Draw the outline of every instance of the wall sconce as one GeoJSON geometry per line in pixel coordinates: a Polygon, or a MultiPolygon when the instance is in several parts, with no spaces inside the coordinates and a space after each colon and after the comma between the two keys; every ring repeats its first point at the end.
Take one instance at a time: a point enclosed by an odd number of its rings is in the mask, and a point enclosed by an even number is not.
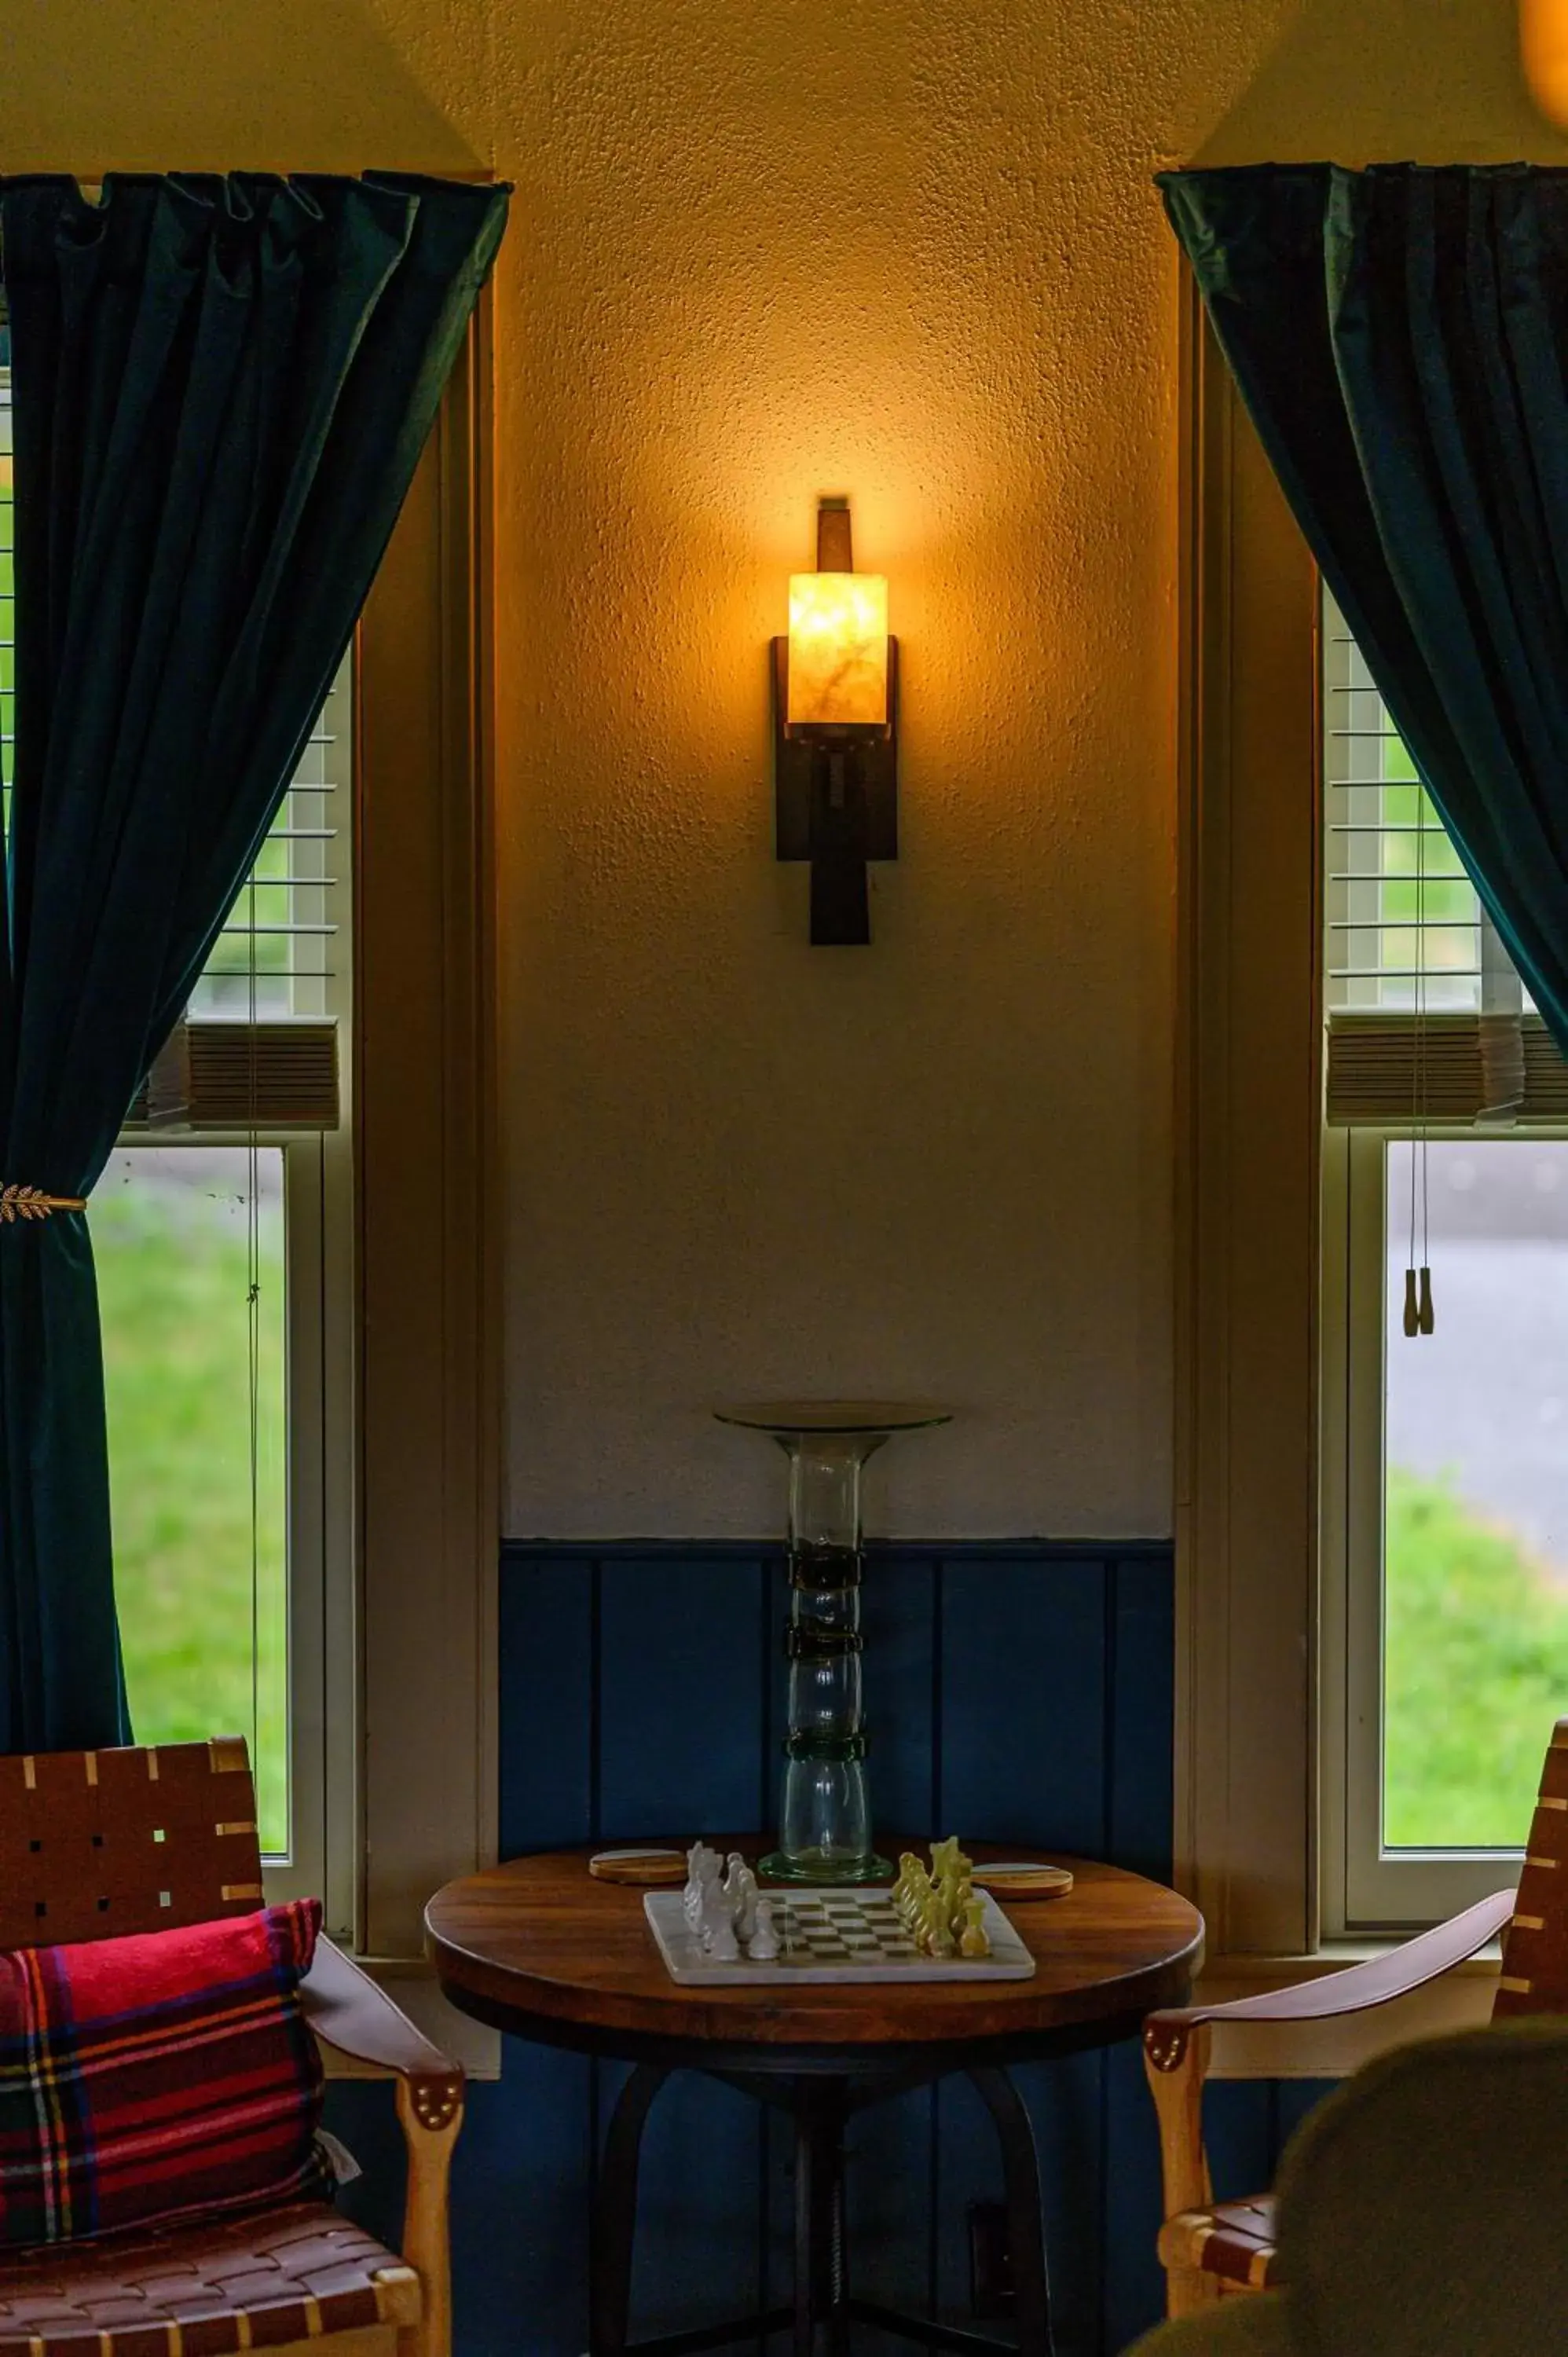
{"type": "Polygon", "coordinates": [[[1526,81],[1539,111],[1558,124],[1568,123],[1568,0],[1520,0],[1520,49],[1526,81]]]}
{"type": "Polygon", "coordinates": [[[886,580],[854,571],[848,500],[824,498],[818,508],[817,570],[789,578],[789,635],[772,640],[777,857],[811,862],[811,941],[813,945],[863,945],[870,942],[866,861],[897,858],[897,642],[888,635],[886,580]]]}

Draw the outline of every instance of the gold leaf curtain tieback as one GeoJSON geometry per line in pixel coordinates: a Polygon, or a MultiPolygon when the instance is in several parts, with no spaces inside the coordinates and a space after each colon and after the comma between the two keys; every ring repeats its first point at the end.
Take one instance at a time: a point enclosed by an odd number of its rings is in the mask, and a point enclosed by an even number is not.
{"type": "Polygon", "coordinates": [[[36,1187],[11,1184],[0,1188],[0,1224],[45,1221],[57,1212],[86,1210],[86,1199],[54,1196],[36,1187]]]}

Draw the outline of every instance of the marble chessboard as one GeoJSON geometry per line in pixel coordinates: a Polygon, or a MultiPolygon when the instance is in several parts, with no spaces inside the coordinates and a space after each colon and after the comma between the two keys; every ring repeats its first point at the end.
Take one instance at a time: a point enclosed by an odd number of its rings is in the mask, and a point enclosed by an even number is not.
{"type": "Polygon", "coordinates": [[[987,1957],[938,1959],[919,1953],[897,1916],[886,1889],[855,1888],[812,1889],[768,1887],[781,1953],[773,1960],[714,1962],[685,1919],[683,1894],[678,1890],[650,1890],[644,1897],[645,1914],[664,1964],[675,1983],[696,1986],[1015,1980],[1034,1975],[1035,1958],[993,1898],[986,1891],[983,1921],[992,1945],[987,1957]]]}

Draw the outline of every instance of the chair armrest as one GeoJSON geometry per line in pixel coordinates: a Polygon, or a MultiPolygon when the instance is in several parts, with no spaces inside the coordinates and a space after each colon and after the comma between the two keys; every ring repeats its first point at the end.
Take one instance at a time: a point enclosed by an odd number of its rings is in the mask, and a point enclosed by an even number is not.
{"type": "Polygon", "coordinates": [[[1192,2030],[1201,2024],[1235,2020],[1294,2021],[1317,2020],[1372,2008],[1409,1994],[1472,1956],[1509,1921],[1518,1894],[1512,1889],[1493,1894],[1447,1922],[1408,1942],[1389,1953],[1308,1982],[1221,2004],[1151,2013],[1144,2026],[1144,2051],[1152,2069],[1169,2072],[1181,2066],[1192,2030]]]}
{"type": "Polygon", "coordinates": [[[420,2031],[385,1991],[348,1955],[324,1936],[318,1939],[311,1969],[300,1985],[305,2018],[319,2038],[351,2058],[385,2069],[407,2083],[416,2117],[424,2127],[443,2126],[462,2105],[464,2071],[420,2031]]]}

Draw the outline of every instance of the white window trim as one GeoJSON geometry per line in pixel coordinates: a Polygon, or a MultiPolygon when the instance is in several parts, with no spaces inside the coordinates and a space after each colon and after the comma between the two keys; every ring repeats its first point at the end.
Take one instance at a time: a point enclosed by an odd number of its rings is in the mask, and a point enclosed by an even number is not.
{"type": "MultiPolygon", "coordinates": [[[[1380,1840],[1382,1720],[1381,1629],[1384,1459],[1380,1438],[1386,1347],[1385,1145],[1409,1131],[1392,1128],[1334,1131],[1326,1142],[1323,1174],[1325,1256],[1323,1283],[1324,1420],[1322,1581],[1323,1798],[1322,1921],[1326,1936],[1357,1938],[1388,1928],[1421,1928],[1445,1919],[1519,1878],[1523,1846],[1449,1853],[1382,1853],[1380,1840]]],[[[1426,1134],[1435,1138],[1477,1135],[1476,1129],[1433,1125],[1426,1134]]],[[[1562,1129],[1532,1123],[1530,1137],[1563,1135],[1562,1129]]]]}

